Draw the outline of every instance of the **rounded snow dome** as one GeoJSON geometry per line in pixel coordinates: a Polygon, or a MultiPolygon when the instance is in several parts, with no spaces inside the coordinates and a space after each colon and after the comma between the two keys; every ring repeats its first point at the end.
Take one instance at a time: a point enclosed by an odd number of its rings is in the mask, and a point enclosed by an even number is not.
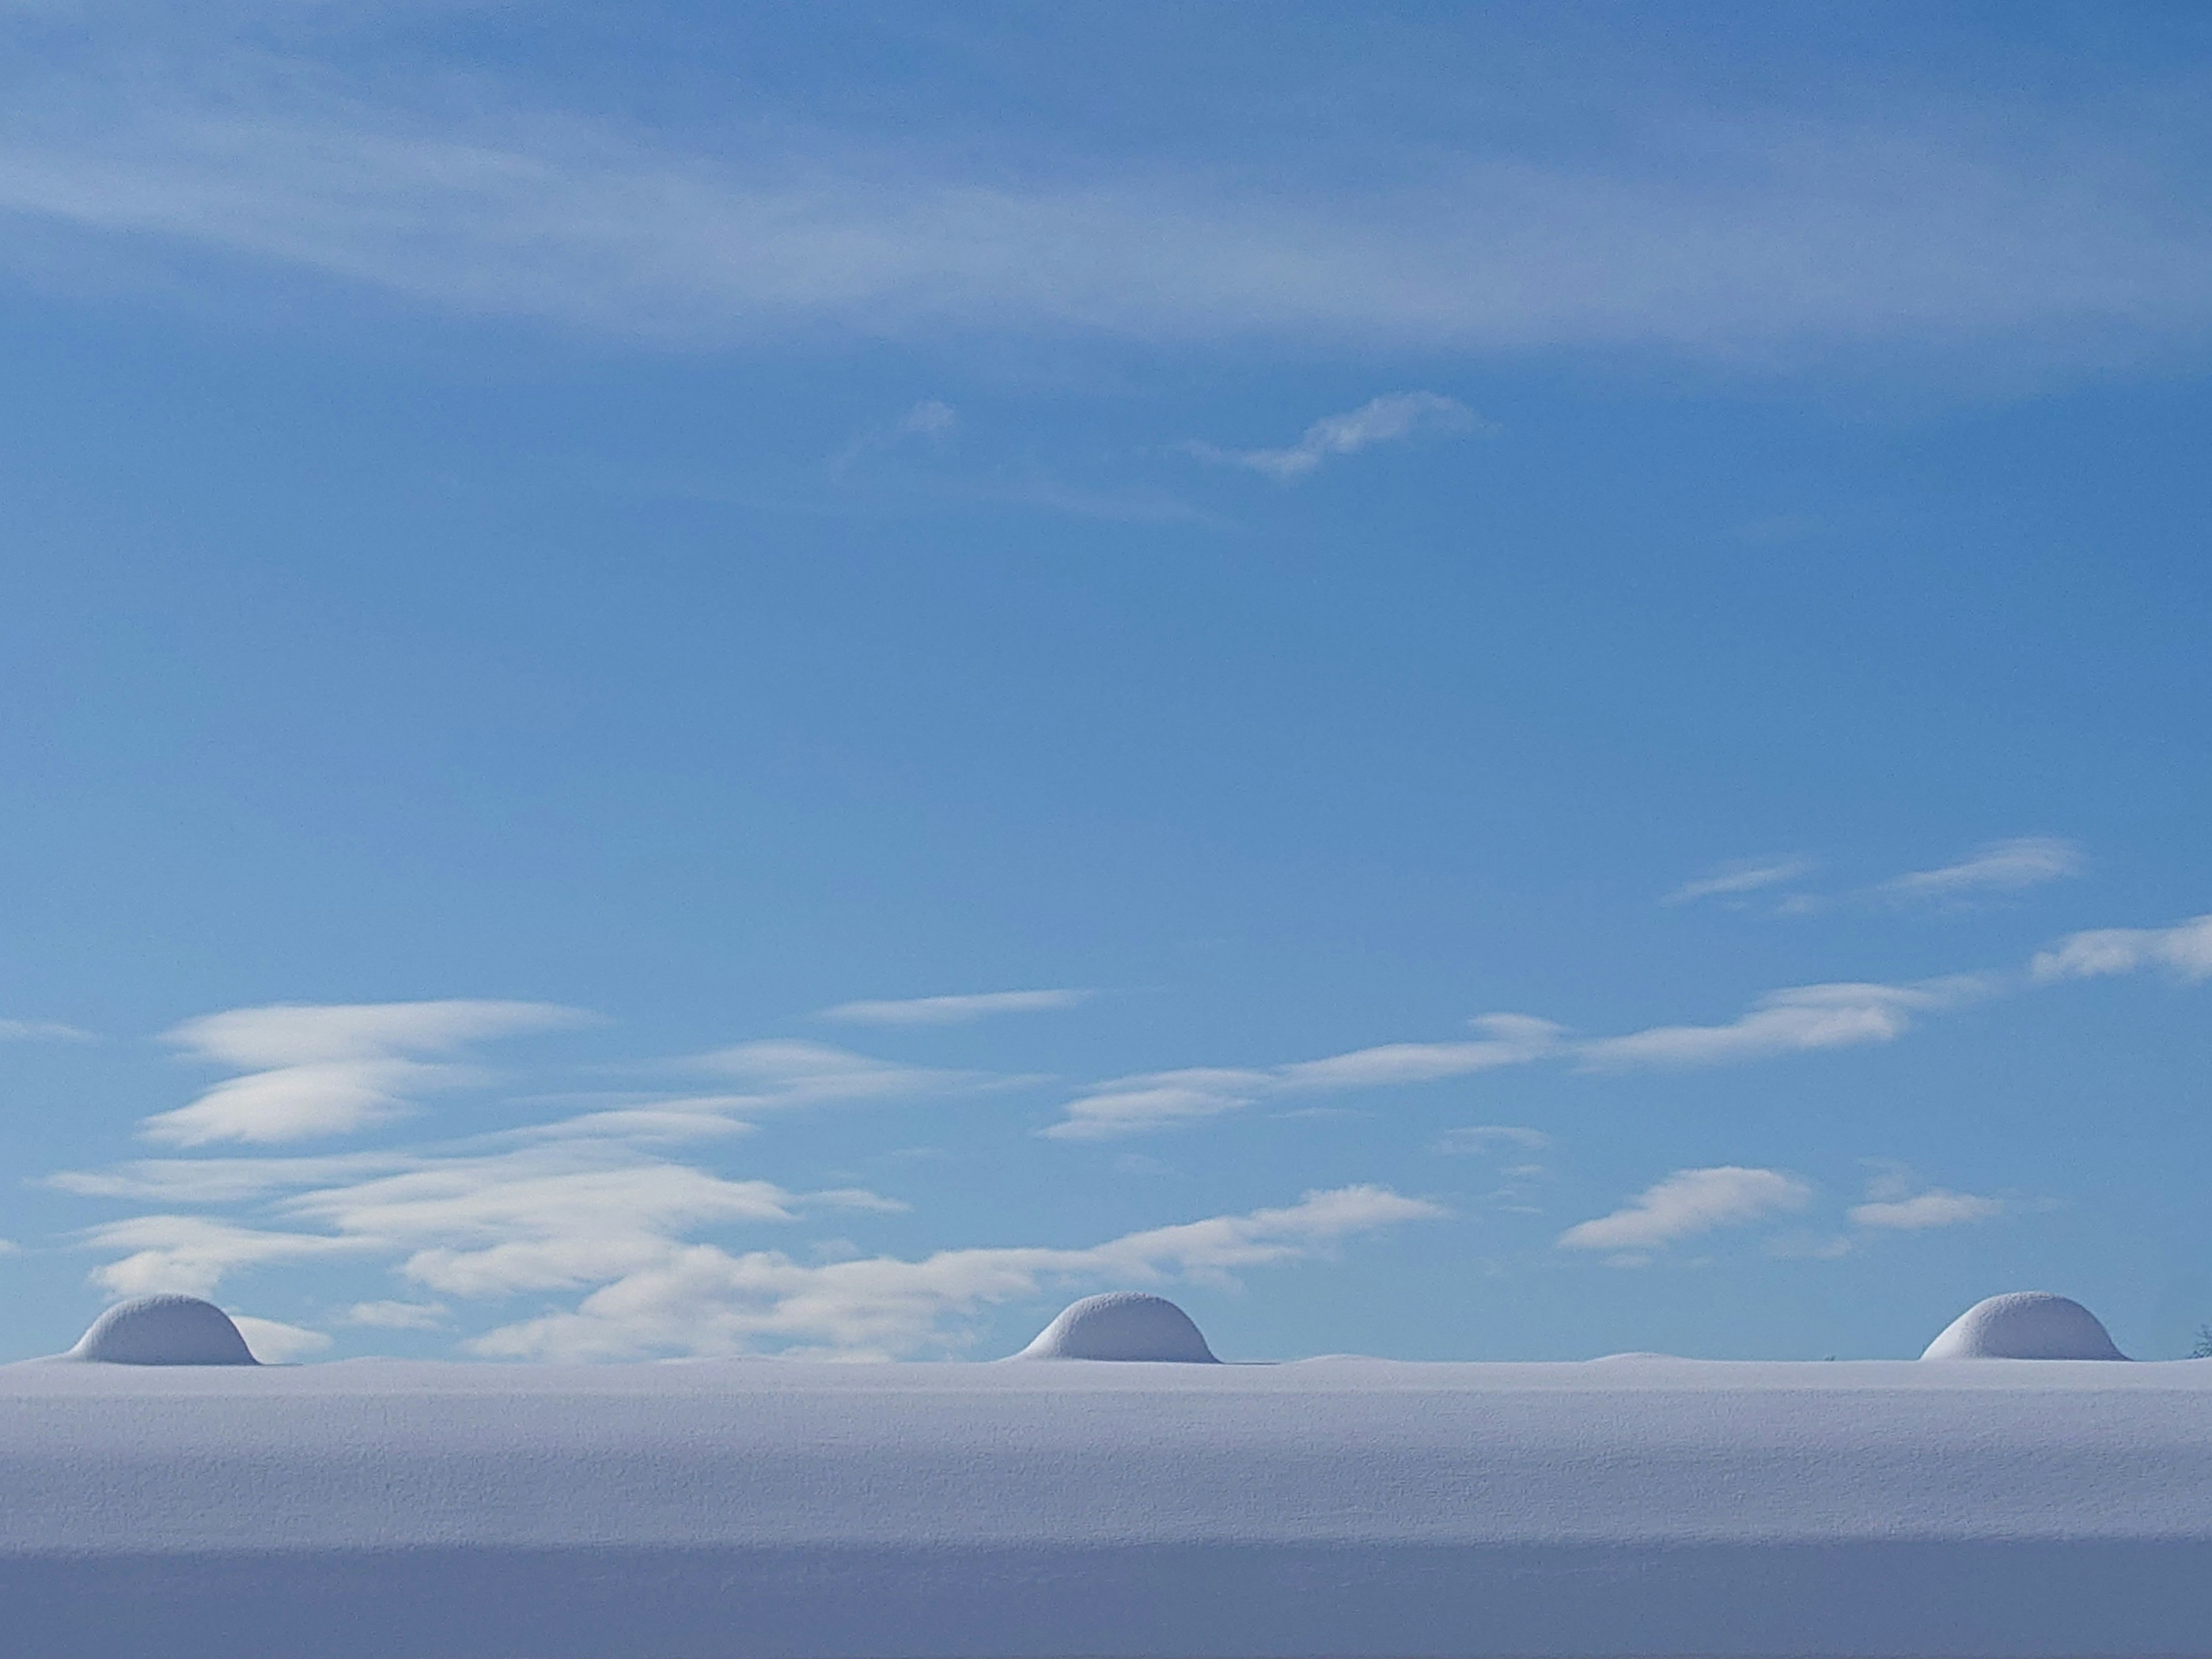
{"type": "Polygon", "coordinates": [[[204,1299],[179,1295],[156,1295],[122,1302],[103,1312],[68,1355],[76,1359],[143,1365],[251,1365],[258,1364],[236,1326],[222,1310],[204,1299]]]}
{"type": "Polygon", "coordinates": [[[1975,1304],[1943,1330],[1923,1352],[1922,1359],[2002,1358],[2024,1359],[2124,1360],[2100,1320],[2084,1306],[2065,1297],[2045,1292],[2017,1292],[1992,1297],[1975,1304]]]}
{"type": "Polygon", "coordinates": [[[1203,1363],[1218,1363],[1194,1322],[1175,1304],[1158,1296],[1136,1292],[1115,1292],[1085,1297],[1066,1308],[1016,1358],[1203,1363]]]}

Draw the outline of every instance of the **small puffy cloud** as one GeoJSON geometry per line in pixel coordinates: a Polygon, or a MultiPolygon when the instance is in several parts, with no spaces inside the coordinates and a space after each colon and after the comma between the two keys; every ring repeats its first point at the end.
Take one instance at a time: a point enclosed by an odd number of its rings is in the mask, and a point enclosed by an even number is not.
{"type": "Polygon", "coordinates": [[[572,1009],[538,1002],[453,1000],[360,1005],[285,1005],[237,1009],[185,1021],[166,1036],[193,1057],[252,1070],[213,1086],[186,1107],[144,1119],[142,1130],[150,1139],[186,1147],[223,1140],[272,1143],[349,1133],[409,1112],[416,1095],[475,1080],[468,1068],[419,1059],[451,1054],[473,1041],[574,1026],[588,1018],[572,1009]]]}
{"type": "Polygon", "coordinates": [[[1923,1231],[1990,1219],[2003,1213],[2006,1206],[1998,1200],[1935,1188],[1907,1197],[1872,1200],[1851,1207],[1847,1213],[1851,1223],[1865,1228],[1895,1231],[1923,1231]]]}
{"type": "Polygon", "coordinates": [[[897,1000],[852,1001],[825,1010],[822,1018],[850,1023],[896,1027],[958,1024],[1000,1015],[1066,1010],[1079,1005],[1094,994],[1086,989],[1055,988],[936,996],[897,1000]]]}
{"type": "Polygon", "coordinates": [[[1789,859],[1747,861],[1731,865],[1707,876],[1687,882],[1662,896],[1661,903],[1680,905],[1708,898],[1736,896],[1789,882],[1817,868],[1814,860],[1801,856],[1789,859]]]}
{"type": "Polygon", "coordinates": [[[948,436],[959,428],[959,417],[955,409],[943,401],[932,398],[920,401],[911,407],[898,422],[897,431],[902,435],[940,438],[948,436]]]}
{"type": "Polygon", "coordinates": [[[2016,838],[1990,844],[1960,862],[1926,871],[1911,872],[1883,884],[1877,890],[1898,897],[1957,898],[1978,892],[2014,891],[2080,873],[2084,860],[2078,845],[2064,839],[2044,836],[2016,838]]]}
{"type": "Polygon", "coordinates": [[[91,1034],[72,1026],[56,1021],[0,1018],[0,1042],[26,1042],[46,1041],[79,1042],[91,1040],[91,1034]]]}
{"type": "Polygon", "coordinates": [[[444,1304],[383,1300],[355,1304],[340,1316],[343,1323],[371,1328],[427,1331],[444,1328],[449,1322],[449,1310],[444,1304]]]}
{"type": "Polygon", "coordinates": [[[1908,1029],[1915,1014],[1951,1005],[1971,993],[1973,987],[1964,981],[1914,986],[1855,982],[1821,984],[1777,991],[1759,999],[1751,1011],[1728,1024],[1664,1026],[1582,1043],[1576,1051],[1587,1069],[1613,1070],[1724,1064],[1786,1053],[1892,1041],[1908,1029]]]}
{"type": "Polygon", "coordinates": [[[2032,976],[2042,981],[2119,975],[2160,966],[2191,981],[2212,976],[2212,914],[2164,928],[2140,929],[2116,928],[2077,933],[2032,958],[2032,976]]]}
{"type": "Polygon", "coordinates": [[[1294,445],[1275,449],[1228,450],[1196,441],[1184,446],[1187,452],[1203,459],[1260,472],[1287,483],[1312,471],[1328,458],[1351,454],[1378,444],[1403,440],[1422,430],[1466,432],[1487,428],[1459,401],[1426,391],[1382,395],[1352,410],[1326,416],[1314,422],[1294,445]]]}
{"type": "Polygon", "coordinates": [[[1498,1014],[1481,1017],[1472,1024],[1486,1034],[1480,1041],[1423,1043],[1410,1042],[1380,1045],[1323,1059],[1281,1066],[1272,1073],[1273,1087],[1289,1091],[1351,1089],[1437,1080],[1528,1062],[1556,1050],[1562,1028],[1551,1022],[1525,1015],[1498,1014]]]}
{"type": "Polygon", "coordinates": [[[263,1318],[231,1312],[230,1316],[256,1359],[264,1364],[286,1364],[329,1349],[333,1340],[325,1333],[263,1318]]]}
{"type": "Polygon", "coordinates": [[[1742,1224],[1804,1208],[1813,1195],[1808,1183],[1777,1170],[1735,1166],[1682,1170],[1651,1187],[1615,1212],[1570,1227],[1557,1241],[1560,1248],[1633,1253],[1656,1249],[1678,1239],[1725,1226],[1742,1224]]]}

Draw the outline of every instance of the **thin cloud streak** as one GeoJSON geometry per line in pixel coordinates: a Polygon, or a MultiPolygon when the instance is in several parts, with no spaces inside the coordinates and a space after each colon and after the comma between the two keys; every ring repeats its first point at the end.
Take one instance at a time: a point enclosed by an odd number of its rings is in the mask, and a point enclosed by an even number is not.
{"type": "Polygon", "coordinates": [[[1193,440],[1183,446],[1186,452],[1200,459],[1261,473],[1283,484],[1307,476],[1331,458],[1353,454],[1378,444],[1404,441],[1421,431],[1460,432],[1491,430],[1458,400],[1426,391],[1382,395],[1352,410],[1325,416],[1313,422],[1295,444],[1284,448],[1233,450],[1193,440]]]}
{"type": "Polygon", "coordinates": [[[1526,1063],[1558,1050],[1562,1027],[1533,1016],[1500,1013],[1480,1017],[1469,1023],[1483,1035],[1480,1041],[1384,1044],[1318,1060],[1264,1068],[1190,1068],[1134,1076],[1104,1084],[1066,1103],[1062,1120],[1040,1132],[1049,1139],[1099,1140],[1178,1127],[1239,1110],[1269,1095],[1306,1093],[1431,1082],[1526,1063]]]}
{"type": "Polygon", "coordinates": [[[1569,1249],[1644,1252],[1720,1227],[1739,1225],[1804,1208],[1811,1201],[1812,1188],[1802,1180],[1772,1170],[1731,1165],[1680,1170],[1649,1188],[1614,1212],[1569,1228],[1558,1240],[1558,1247],[1569,1249]]]}
{"type": "Polygon", "coordinates": [[[1907,1197],[1870,1200],[1850,1208],[1846,1214],[1855,1225],[1877,1230],[1917,1231],[1990,1219],[2004,1214],[2006,1206],[1999,1200],[1935,1188],[1907,1197]]]}
{"type": "Polygon", "coordinates": [[[1978,892],[2018,890],[2079,874],[2084,863],[2080,848],[2073,842],[2055,836],[2019,837],[1990,844],[1965,860],[1948,866],[1907,874],[1882,884],[1875,890],[1895,897],[1952,899],[1978,892]]]}
{"type": "Polygon", "coordinates": [[[1662,896],[1660,902],[1668,905],[1680,905],[1711,897],[1739,896],[1791,881],[1816,869],[1816,862],[1809,858],[1794,857],[1790,859],[1733,865],[1708,876],[1687,882],[1662,896]]]}
{"type": "Polygon", "coordinates": [[[1576,1051],[1583,1069],[1601,1071],[1696,1066],[1732,1063],[1790,1053],[1892,1042],[1910,1028],[1916,1015],[1951,1006],[1981,990],[1980,981],[1961,979],[1911,986],[1847,981],[1778,990],[1761,997],[1746,1014],[1725,1024],[1663,1026],[1579,1044],[1576,1051]]]}
{"type": "Polygon", "coordinates": [[[87,1042],[94,1040],[92,1034],[60,1022],[0,1018],[0,1042],[87,1042]]]}
{"type": "Polygon", "coordinates": [[[847,1002],[823,1011],[821,1018],[887,1027],[927,1026],[966,1023],[998,1015],[1063,1011],[1078,1006],[1095,994],[1081,988],[1053,988],[847,1002]]]}
{"type": "Polygon", "coordinates": [[[164,244],[381,290],[441,311],[546,322],[644,343],[726,344],[785,337],[810,328],[849,338],[1055,330],[1158,343],[1256,337],[1501,353],[1553,348],[1661,348],[1741,367],[1779,366],[1841,347],[1990,348],[2069,368],[2205,338],[2212,313],[2201,278],[2212,235],[2184,179],[2165,175],[2156,134],[2074,131],[2047,111],[1988,112],[1981,140],[1948,115],[1870,128],[1799,118],[1707,130],[1697,165],[1638,144],[1572,166],[1471,150],[1398,156],[1395,185],[1334,191],[1291,178],[1229,193],[1205,175],[1141,166],[1080,179],[1015,177],[817,132],[766,137],[753,155],[682,149],[568,117],[510,107],[459,119],[331,97],[219,104],[183,84],[136,82],[127,108],[99,76],[20,103],[0,132],[0,210],[88,240],[111,261],[143,270],[164,244]]]}

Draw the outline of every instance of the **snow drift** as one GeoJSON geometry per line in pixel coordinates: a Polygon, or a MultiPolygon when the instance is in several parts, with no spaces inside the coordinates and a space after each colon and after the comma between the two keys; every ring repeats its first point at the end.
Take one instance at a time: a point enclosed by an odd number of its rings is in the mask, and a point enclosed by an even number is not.
{"type": "Polygon", "coordinates": [[[253,1365],[258,1364],[237,1327],[222,1310],[202,1299],[180,1295],[157,1295],[127,1300],[106,1310],[63,1358],[138,1365],[253,1365]]]}
{"type": "Polygon", "coordinates": [[[1965,1312],[1933,1340],[1921,1356],[1923,1360],[1978,1358],[2124,1361],[2101,1321],[2080,1303],[2048,1292],[2015,1292],[1986,1298],[1965,1312]]]}
{"type": "Polygon", "coordinates": [[[1137,1292],[1112,1292],[1083,1298],[1066,1308],[1016,1358],[1218,1364],[1202,1334],[1182,1308],[1161,1297],[1137,1292]]]}

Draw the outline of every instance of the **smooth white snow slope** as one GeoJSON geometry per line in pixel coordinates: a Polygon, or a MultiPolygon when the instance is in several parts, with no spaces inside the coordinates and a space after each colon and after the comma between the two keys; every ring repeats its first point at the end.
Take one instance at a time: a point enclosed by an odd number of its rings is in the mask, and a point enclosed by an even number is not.
{"type": "Polygon", "coordinates": [[[2012,1292],[1986,1298],[1961,1315],[1933,1340],[1920,1358],[1927,1361],[1966,1358],[2124,1360],[2103,1324],[2089,1310],[2072,1299],[2047,1292],[2012,1292]]]}
{"type": "Polygon", "coordinates": [[[1167,1299],[1143,1292],[1118,1291],[1083,1297],[1062,1311],[1014,1358],[1165,1362],[1218,1364],[1196,1325],[1183,1310],[1167,1299]]]}
{"type": "Polygon", "coordinates": [[[1123,1363],[858,1366],[745,1360],[574,1369],[359,1361],[300,1367],[147,1367],[42,1361],[0,1369],[0,1653],[50,1659],[277,1655],[302,1659],[805,1659],[817,1656],[1824,1655],[2166,1655],[2212,1652],[2212,1362],[1706,1363],[1633,1358],[1588,1364],[1413,1364],[1338,1358],[1272,1366],[1123,1363]]]}

